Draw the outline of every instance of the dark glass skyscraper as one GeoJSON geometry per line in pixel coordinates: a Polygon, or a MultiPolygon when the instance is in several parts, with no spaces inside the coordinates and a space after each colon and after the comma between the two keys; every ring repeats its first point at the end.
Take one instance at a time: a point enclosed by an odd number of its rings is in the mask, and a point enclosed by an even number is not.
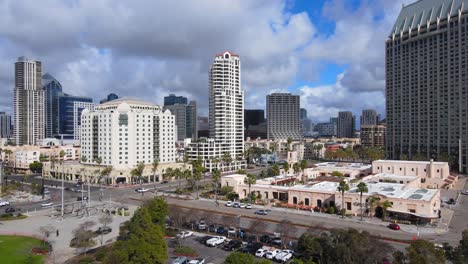
{"type": "Polygon", "coordinates": [[[464,173],[468,172],[468,48],[468,0],[422,0],[403,7],[386,42],[386,120],[387,124],[386,151],[387,158],[392,159],[415,158],[422,159],[453,160],[457,168],[464,173]]]}
{"type": "Polygon", "coordinates": [[[118,95],[115,94],[115,93],[111,93],[107,95],[106,99],[101,100],[100,103],[101,104],[115,100],[119,98],[118,95]]]}
{"type": "Polygon", "coordinates": [[[165,106],[179,104],[185,104],[185,106],[188,102],[187,98],[182,96],[176,96],[175,94],[171,94],[168,96],[164,97],[164,104],[165,106]]]}
{"type": "Polygon", "coordinates": [[[92,103],[92,98],[86,97],[67,95],[69,94],[60,93],[58,102],[59,108],[59,113],[58,117],[59,121],[59,134],[63,134],[74,135],[74,105],[75,102],[81,102],[92,103]]]}
{"type": "Polygon", "coordinates": [[[58,97],[61,92],[62,94],[62,86],[51,74],[47,73],[42,76],[42,85],[44,92],[44,111],[45,137],[50,138],[59,133],[59,126],[58,113],[59,109],[58,104],[58,97]]]}

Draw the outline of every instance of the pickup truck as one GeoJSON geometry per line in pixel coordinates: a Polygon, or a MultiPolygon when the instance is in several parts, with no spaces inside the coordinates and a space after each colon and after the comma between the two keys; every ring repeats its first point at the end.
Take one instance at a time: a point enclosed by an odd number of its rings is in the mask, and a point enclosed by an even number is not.
{"type": "Polygon", "coordinates": [[[226,238],[222,236],[216,236],[206,241],[206,245],[208,246],[215,247],[222,244],[226,241],[226,238]]]}

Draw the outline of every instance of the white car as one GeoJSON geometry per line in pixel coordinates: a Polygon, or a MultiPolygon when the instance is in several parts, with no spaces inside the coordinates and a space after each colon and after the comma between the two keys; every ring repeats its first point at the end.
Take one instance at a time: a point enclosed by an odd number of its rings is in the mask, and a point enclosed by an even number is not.
{"type": "Polygon", "coordinates": [[[245,209],[252,209],[252,205],[250,204],[246,204],[245,209]]]}
{"type": "Polygon", "coordinates": [[[177,235],[178,238],[185,238],[189,237],[193,235],[193,232],[189,231],[183,231],[178,234],[177,235]]]}
{"type": "Polygon", "coordinates": [[[149,189],[141,188],[139,188],[135,190],[136,192],[140,193],[144,193],[149,191],[149,189]]]}
{"type": "Polygon", "coordinates": [[[240,203],[239,207],[242,208],[246,208],[246,204],[244,203],[240,203]]]}
{"type": "Polygon", "coordinates": [[[206,245],[209,246],[210,246],[214,247],[224,243],[226,240],[226,238],[222,236],[216,236],[206,241],[206,245]]]}
{"type": "Polygon", "coordinates": [[[272,249],[274,250],[267,251],[264,256],[266,258],[270,260],[273,260],[281,251],[277,249],[272,249]]]}
{"type": "Polygon", "coordinates": [[[286,262],[291,259],[294,253],[294,251],[290,250],[284,250],[275,256],[275,258],[276,260],[282,262],[286,262]]]}
{"type": "Polygon", "coordinates": [[[202,258],[199,258],[191,260],[188,264],[205,264],[205,259],[202,258]]]}
{"type": "Polygon", "coordinates": [[[48,207],[53,205],[53,203],[51,202],[47,202],[45,203],[41,203],[41,207],[48,207]]]}
{"type": "Polygon", "coordinates": [[[266,249],[261,248],[257,250],[255,254],[256,257],[262,258],[265,254],[267,251],[266,249]]]}
{"type": "Polygon", "coordinates": [[[228,232],[228,236],[235,236],[236,234],[236,228],[232,227],[229,227],[228,232]]]}
{"type": "Polygon", "coordinates": [[[44,192],[44,194],[50,194],[50,191],[47,189],[45,189],[44,192]]]}
{"type": "Polygon", "coordinates": [[[225,206],[228,207],[232,207],[233,202],[231,201],[227,201],[229,202],[226,202],[225,206]]]}
{"type": "Polygon", "coordinates": [[[198,229],[201,230],[206,230],[206,226],[207,228],[206,223],[204,220],[201,220],[198,224],[198,229]]]}
{"type": "Polygon", "coordinates": [[[0,201],[0,207],[7,206],[11,204],[7,201],[0,201]]]}

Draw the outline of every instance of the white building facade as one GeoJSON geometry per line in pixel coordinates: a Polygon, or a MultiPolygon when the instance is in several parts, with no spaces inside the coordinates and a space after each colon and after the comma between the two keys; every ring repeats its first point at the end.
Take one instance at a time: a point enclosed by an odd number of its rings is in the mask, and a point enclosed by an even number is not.
{"type": "Polygon", "coordinates": [[[92,110],[87,109],[83,110],[81,122],[81,141],[83,162],[89,164],[97,164],[100,159],[102,165],[112,166],[115,168],[128,168],[136,166],[139,163],[150,164],[155,160],[159,160],[160,163],[171,163],[175,161],[176,155],[175,142],[176,138],[175,119],[173,115],[168,111],[162,112],[159,106],[139,100],[126,98],[121,98],[97,106],[92,110]]]}
{"type": "Polygon", "coordinates": [[[73,114],[74,134],[74,140],[80,141],[81,137],[81,115],[84,109],[87,109],[91,111],[94,111],[95,104],[94,103],[84,102],[75,101],[74,103],[73,101],[73,114]]]}
{"type": "Polygon", "coordinates": [[[40,61],[35,61],[25,57],[19,57],[17,62],[15,64],[15,77],[14,100],[14,138],[17,145],[34,145],[39,140],[44,138],[44,95],[41,83],[42,81],[42,69],[40,61]]]}

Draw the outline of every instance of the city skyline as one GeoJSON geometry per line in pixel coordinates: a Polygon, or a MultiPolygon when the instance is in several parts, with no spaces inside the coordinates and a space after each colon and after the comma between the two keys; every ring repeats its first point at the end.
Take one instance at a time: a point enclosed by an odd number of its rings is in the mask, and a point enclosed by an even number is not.
{"type": "MultiPolygon", "coordinates": [[[[0,61],[0,86],[5,88],[0,91],[0,110],[13,114],[11,101],[13,85],[11,65],[18,56],[29,56],[43,62],[43,71],[52,73],[62,84],[64,89],[77,96],[91,96],[95,102],[112,92],[124,96],[135,96],[162,105],[162,95],[173,93],[198,101],[201,115],[208,115],[208,69],[213,52],[231,50],[242,56],[244,68],[243,86],[246,92],[246,108],[265,108],[265,96],[273,92],[290,92],[301,95],[301,105],[308,110],[309,116],[314,122],[325,121],[339,111],[350,110],[357,115],[362,109],[373,108],[384,114],[384,50],[381,45],[401,8],[401,2],[393,3],[383,1],[343,3],[339,1],[317,1],[313,3],[277,1],[245,2],[239,3],[218,3],[205,7],[206,3],[201,3],[200,11],[188,13],[194,7],[190,4],[178,11],[184,13],[187,23],[175,22],[173,17],[163,16],[161,24],[175,25],[171,34],[166,30],[167,26],[147,28],[151,23],[140,25],[156,35],[167,37],[157,38],[145,37],[140,45],[129,42],[137,32],[116,30],[102,32],[106,19],[98,19],[92,11],[86,20],[77,17],[77,22],[61,16],[46,16],[51,4],[65,14],[82,14],[90,12],[85,4],[78,2],[73,6],[57,3],[23,6],[20,2],[0,7],[0,12],[6,12],[11,19],[3,21],[0,61]],[[36,10],[37,19],[24,22],[38,24],[44,28],[41,37],[26,30],[11,32],[8,25],[19,18],[16,14],[36,10]],[[233,14],[225,25],[211,25],[210,19],[217,19],[204,14],[217,9],[229,9],[233,14]],[[346,52],[334,47],[357,34],[364,41],[348,46],[346,52]],[[230,35],[221,42],[215,32],[232,32],[239,37],[235,42],[230,35]],[[243,38],[251,39],[249,34],[265,36],[247,44],[242,43],[243,38]],[[346,31],[343,26],[350,23],[358,25],[358,29],[346,31]],[[336,54],[321,54],[316,51],[325,49],[336,50],[336,54]],[[197,30],[193,32],[190,24],[197,24],[197,30]],[[349,109],[343,109],[344,101],[348,101],[349,109]],[[285,46],[285,39],[295,39],[285,46]],[[54,34],[57,38],[49,38],[49,34],[54,34]],[[93,28],[85,26],[92,22],[93,28]],[[52,25],[62,25],[57,29],[52,25]],[[54,41],[58,38],[67,41],[54,41]]],[[[127,2],[121,8],[134,12],[141,12],[141,19],[147,21],[149,15],[139,6],[129,6],[127,2]]],[[[130,16],[123,24],[137,25],[142,22],[130,16]]],[[[113,7],[104,6],[102,12],[111,19],[113,7]]],[[[149,9],[159,10],[163,12],[164,8],[157,6],[149,9]]],[[[150,7],[158,3],[148,3],[150,7]]]]}

